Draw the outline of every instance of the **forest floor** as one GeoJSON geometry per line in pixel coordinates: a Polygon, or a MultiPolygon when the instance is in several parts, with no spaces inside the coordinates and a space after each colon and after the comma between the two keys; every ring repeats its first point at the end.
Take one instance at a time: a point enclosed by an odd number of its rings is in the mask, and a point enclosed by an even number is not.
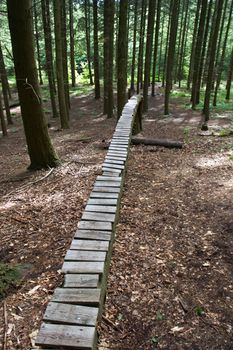
{"type": "MultiPolygon", "coordinates": [[[[199,136],[200,113],[183,108],[184,98],[171,100],[171,116],[165,117],[163,113],[163,97],[158,91],[158,95],[149,101],[149,111],[144,120],[143,133],[145,137],[166,138],[185,141],[184,149],[168,149],[152,146],[131,146],[128,169],[108,282],[104,319],[98,328],[100,335],[99,350],[141,350],[164,349],[169,350],[232,349],[233,337],[233,215],[233,161],[229,158],[233,151],[233,137],[199,136]]],[[[29,350],[34,341],[47,303],[53,291],[62,281],[60,269],[95,179],[100,172],[105,153],[102,140],[109,140],[114,129],[115,120],[106,120],[102,115],[102,102],[94,100],[92,94],[72,98],[71,129],[60,131],[58,122],[53,120],[50,132],[54,144],[63,162],[62,166],[52,171],[27,172],[26,168],[29,164],[18,108],[8,138],[0,138],[0,256],[1,262],[19,266],[21,278],[19,283],[9,288],[1,304],[0,313],[8,317],[0,317],[0,331],[3,339],[7,332],[7,350],[20,349],[29,350]]],[[[214,116],[210,123],[212,130],[232,127],[232,116],[219,114],[214,116]]]]}

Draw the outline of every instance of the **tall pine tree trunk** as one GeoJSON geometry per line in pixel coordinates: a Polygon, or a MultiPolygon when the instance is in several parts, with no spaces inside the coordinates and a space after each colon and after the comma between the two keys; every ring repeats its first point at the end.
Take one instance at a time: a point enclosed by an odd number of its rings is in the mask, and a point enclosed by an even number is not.
{"type": "Polygon", "coordinates": [[[131,78],[130,89],[133,93],[135,91],[135,87],[134,83],[135,79],[135,70],[136,52],[136,43],[137,29],[137,25],[138,7],[138,0],[135,1],[134,14],[134,23],[133,40],[133,46],[132,59],[131,74],[131,78]]]}
{"type": "Polygon", "coordinates": [[[227,80],[226,89],[227,90],[226,95],[226,100],[229,101],[230,97],[231,85],[233,74],[233,50],[232,48],[231,57],[230,65],[229,67],[227,80]]]}
{"type": "Polygon", "coordinates": [[[161,0],[157,0],[157,7],[156,24],[155,34],[154,47],[154,51],[152,77],[152,96],[155,96],[155,90],[156,72],[157,57],[158,47],[158,42],[159,36],[160,22],[161,4],[161,0]]]}
{"type": "Polygon", "coordinates": [[[7,130],[7,128],[5,120],[4,111],[3,113],[2,97],[1,90],[0,93],[0,120],[2,132],[2,134],[4,137],[8,135],[7,130]]]}
{"type": "Polygon", "coordinates": [[[13,124],[9,106],[8,94],[7,85],[7,79],[5,66],[3,54],[1,44],[0,42],[0,76],[2,83],[2,87],[4,102],[5,109],[6,113],[7,121],[8,125],[13,124]]]}
{"type": "Polygon", "coordinates": [[[163,13],[162,22],[161,34],[160,45],[159,55],[158,72],[158,81],[160,81],[160,77],[162,65],[162,57],[163,47],[164,31],[165,17],[165,13],[163,13]]]}
{"type": "Polygon", "coordinates": [[[218,36],[222,13],[223,4],[224,0],[219,0],[216,4],[216,19],[213,23],[212,29],[211,29],[213,34],[211,36],[212,40],[211,45],[210,58],[208,72],[207,78],[207,82],[205,94],[204,106],[203,111],[204,121],[202,127],[203,131],[204,130],[208,129],[208,122],[210,114],[210,108],[209,110],[211,92],[213,81],[213,76],[215,60],[218,36]]]}
{"type": "Polygon", "coordinates": [[[84,4],[85,14],[85,23],[86,41],[87,59],[88,63],[89,77],[90,81],[90,85],[93,85],[92,71],[91,68],[91,57],[90,40],[90,26],[89,9],[90,5],[89,0],[85,0],[84,4]]]}
{"type": "Polygon", "coordinates": [[[175,0],[172,0],[171,22],[170,34],[169,39],[169,44],[167,61],[166,70],[166,80],[165,93],[164,114],[167,115],[169,114],[169,102],[170,92],[172,84],[172,79],[173,67],[175,51],[176,42],[177,30],[178,23],[179,5],[179,1],[175,0]]]}
{"type": "Polygon", "coordinates": [[[63,51],[62,36],[62,27],[61,23],[62,19],[62,8],[61,4],[62,0],[54,0],[54,17],[55,37],[56,59],[57,86],[58,90],[59,111],[60,115],[61,127],[62,129],[66,129],[69,128],[68,115],[68,110],[66,100],[64,83],[63,60],[63,56],[62,49],[63,51]]]}
{"type": "Polygon", "coordinates": [[[65,95],[67,110],[68,120],[69,118],[70,101],[69,88],[69,82],[68,65],[68,61],[67,42],[67,36],[66,19],[67,21],[66,14],[66,0],[62,0],[61,5],[61,16],[62,44],[63,67],[63,71],[65,95]]]}
{"type": "Polygon", "coordinates": [[[117,87],[117,117],[120,118],[123,108],[126,102],[127,74],[127,52],[128,48],[127,43],[127,22],[128,4],[128,0],[120,0],[119,17],[119,23],[118,46],[118,57],[117,61],[118,65],[117,72],[118,72],[117,87]]]}
{"type": "Polygon", "coordinates": [[[162,87],[166,86],[165,85],[166,71],[167,61],[168,51],[169,43],[169,39],[171,23],[172,10],[173,4],[173,0],[170,0],[169,14],[168,21],[167,29],[165,53],[164,55],[163,70],[162,87]]]}
{"type": "Polygon", "coordinates": [[[49,86],[50,97],[52,109],[53,116],[54,118],[58,117],[58,113],[56,104],[55,91],[53,74],[53,63],[51,34],[50,21],[50,17],[48,17],[48,11],[47,6],[46,1],[48,2],[49,0],[43,0],[41,1],[42,9],[42,14],[44,33],[45,46],[46,62],[46,69],[48,78],[49,86]]]}
{"type": "Polygon", "coordinates": [[[189,1],[187,0],[184,1],[185,13],[183,27],[181,42],[180,54],[179,58],[178,67],[177,77],[179,82],[179,89],[181,86],[181,82],[183,78],[183,65],[185,54],[185,45],[187,37],[188,25],[189,24],[188,17],[189,1]]]}
{"type": "Polygon", "coordinates": [[[73,0],[69,0],[69,25],[70,43],[70,65],[71,71],[72,87],[75,87],[76,83],[75,64],[75,54],[74,35],[74,28],[73,9],[73,0]]]}
{"type": "Polygon", "coordinates": [[[145,30],[146,16],[147,4],[147,0],[142,0],[141,13],[140,32],[139,48],[138,57],[138,63],[137,82],[137,94],[139,94],[140,89],[142,86],[143,68],[143,61],[144,43],[144,36],[145,30]]]}
{"type": "Polygon", "coordinates": [[[35,34],[35,38],[37,51],[37,55],[38,67],[39,77],[40,85],[43,85],[42,71],[41,66],[41,57],[40,48],[39,39],[40,39],[38,27],[38,15],[37,6],[37,2],[38,1],[34,0],[33,9],[34,7],[34,16],[35,34]]]}
{"type": "Polygon", "coordinates": [[[153,39],[154,27],[155,13],[156,5],[156,1],[154,0],[149,0],[148,20],[147,31],[147,36],[146,49],[145,60],[144,75],[143,96],[143,107],[144,111],[148,111],[148,91],[150,79],[151,66],[152,50],[153,39]]]}
{"type": "Polygon", "coordinates": [[[32,18],[32,0],[7,0],[8,14],[8,18],[11,36],[16,77],[21,110],[30,159],[31,160],[30,169],[39,169],[43,168],[54,167],[58,165],[59,161],[51,143],[45,118],[43,111],[42,101],[40,95],[34,49],[34,44],[32,18]]]}
{"type": "Polygon", "coordinates": [[[95,99],[99,99],[100,97],[100,83],[99,64],[99,54],[98,35],[98,0],[93,0],[93,14],[94,34],[94,72],[95,92],[95,99]]]}

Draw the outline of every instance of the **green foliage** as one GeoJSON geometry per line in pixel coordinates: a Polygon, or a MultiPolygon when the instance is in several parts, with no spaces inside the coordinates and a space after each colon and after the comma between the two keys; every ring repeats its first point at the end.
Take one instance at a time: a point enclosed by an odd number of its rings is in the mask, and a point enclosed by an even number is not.
{"type": "Polygon", "coordinates": [[[156,319],[159,321],[160,321],[164,320],[164,316],[162,313],[161,314],[159,310],[156,315],[156,319]]]}
{"type": "Polygon", "coordinates": [[[196,306],[194,310],[197,316],[202,316],[206,313],[205,312],[203,308],[204,307],[198,306],[197,307],[196,306]]]}
{"type": "Polygon", "coordinates": [[[233,131],[232,130],[222,129],[221,131],[220,129],[219,136],[220,137],[224,137],[229,136],[233,134],[233,131]]]}
{"type": "Polygon", "coordinates": [[[230,156],[229,154],[229,159],[232,160],[233,160],[233,152],[230,156]]]}
{"type": "Polygon", "coordinates": [[[185,144],[186,142],[188,144],[189,143],[190,133],[190,128],[189,127],[185,127],[183,130],[185,144]]]}
{"type": "Polygon", "coordinates": [[[0,264],[0,298],[2,298],[6,295],[7,291],[10,287],[12,287],[16,286],[16,285],[19,280],[21,276],[21,272],[20,265],[12,266],[7,264],[1,263],[0,264]]]}

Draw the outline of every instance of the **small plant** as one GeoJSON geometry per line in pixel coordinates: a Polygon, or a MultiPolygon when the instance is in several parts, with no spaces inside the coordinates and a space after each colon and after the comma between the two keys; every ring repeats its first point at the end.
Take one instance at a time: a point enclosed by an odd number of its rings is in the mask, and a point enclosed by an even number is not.
{"type": "Polygon", "coordinates": [[[157,336],[153,337],[151,339],[151,344],[156,345],[159,343],[159,340],[157,336]]]}
{"type": "Polygon", "coordinates": [[[183,130],[184,138],[185,143],[189,143],[190,135],[190,128],[189,127],[185,127],[183,130]]]}
{"type": "Polygon", "coordinates": [[[229,136],[233,134],[233,131],[232,130],[222,129],[221,131],[220,129],[219,136],[220,137],[225,137],[229,136]]]}
{"type": "Polygon", "coordinates": [[[5,296],[8,289],[9,288],[16,285],[16,284],[20,277],[20,270],[18,266],[11,266],[7,264],[1,263],[0,266],[0,298],[2,298],[5,296]]]}
{"type": "Polygon", "coordinates": [[[159,312],[161,311],[158,311],[156,315],[156,319],[159,321],[162,321],[164,319],[164,315],[159,312]]]}
{"type": "Polygon", "coordinates": [[[196,306],[198,307],[194,307],[196,308],[194,309],[197,316],[203,316],[205,313],[203,307],[200,306],[196,306]]]}
{"type": "Polygon", "coordinates": [[[233,152],[230,156],[229,154],[229,159],[232,160],[233,160],[233,152]]]}

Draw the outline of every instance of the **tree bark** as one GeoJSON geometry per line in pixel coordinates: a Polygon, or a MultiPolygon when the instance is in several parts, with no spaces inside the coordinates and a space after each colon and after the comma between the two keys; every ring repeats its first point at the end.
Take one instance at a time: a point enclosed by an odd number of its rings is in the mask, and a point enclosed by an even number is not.
{"type": "Polygon", "coordinates": [[[229,101],[230,97],[231,85],[233,74],[233,50],[232,48],[231,57],[230,65],[229,67],[227,80],[226,89],[227,90],[226,95],[226,100],[229,101]]]}
{"type": "Polygon", "coordinates": [[[3,54],[1,44],[0,42],[0,76],[2,83],[2,88],[4,103],[6,113],[7,121],[8,125],[13,124],[13,122],[11,116],[9,105],[8,95],[7,84],[7,79],[5,66],[3,54]]]}
{"type": "Polygon", "coordinates": [[[74,35],[74,28],[73,9],[73,0],[69,0],[69,25],[70,43],[70,63],[71,71],[72,87],[75,87],[76,83],[75,64],[75,54],[74,35]]]}
{"type": "Polygon", "coordinates": [[[91,68],[91,57],[90,40],[90,25],[89,27],[90,20],[88,15],[89,11],[88,12],[90,5],[89,0],[85,0],[84,4],[85,14],[85,23],[86,41],[87,59],[88,63],[89,77],[90,81],[90,85],[93,85],[92,71],[91,68]]]}
{"type": "Polygon", "coordinates": [[[57,85],[58,91],[59,111],[60,115],[61,127],[62,129],[66,129],[69,128],[68,115],[68,111],[66,101],[64,83],[63,60],[63,56],[62,52],[63,48],[62,39],[62,28],[61,24],[62,12],[61,1],[63,0],[54,0],[54,16],[55,38],[56,60],[57,85]]]}
{"type": "Polygon", "coordinates": [[[155,90],[156,72],[157,57],[158,47],[158,42],[159,36],[160,22],[161,4],[161,0],[157,0],[157,7],[156,24],[155,34],[154,47],[154,57],[153,62],[152,79],[152,96],[155,96],[155,90]]]}
{"type": "Polygon", "coordinates": [[[138,0],[135,1],[134,14],[134,23],[133,40],[133,47],[132,58],[131,75],[131,81],[130,88],[133,93],[135,90],[134,79],[135,81],[135,70],[136,52],[136,42],[137,30],[137,26],[138,8],[138,0]]]}
{"type": "Polygon", "coordinates": [[[145,145],[150,145],[161,146],[169,148],[182,148],[183,146],[183,142],[179,141],[175,141],[166,139],[156,139],[140,138],[132,137],[131,142],[136,145],[144,144],[145,145]]]}
{"type": "Polygon", "coordinates": [[[150,79],[151,66],[152,50],[153,39],[154,27],[155,13],[156,5],[156,1],[154,0],[149,0],[148,20],[147,31],[147,32],[146,52],[145,57],[144,76],[143,95],[143,105],[144,111],[145,113],[148,109],[148,91],[150,79]]]}
{"type": "Polygon", "coordinates": [[[213,35],[211,35],[212,38],[210,55],[210,59],[208,72],[206,89],[205,94],[204,106],[203,110],[204,122],[202,126],[203,131],[204,130],[208,129],[208,122],[210,114],[210,110],[209,110],[211,91],[213,80],[213,76],[215,60],[216,51],[217,43],[218,36],[221,19],[222,13],[223,4],[224,0],[219,0],[216,4],[216,19],[213,23],[212,29],[213,35]]]}
{"type": "Polygon", "coordinates": [[[188,16],[189,2],[190,1],[186,0],[185,9],[185,13],[183,29],[181,43],[180,55],[178,65],[178,71],[177,76],[179,83],[179,89],[181,86],[181,82],[183,78],[183,66],[185,54],[185,51],[188,27],[189,23],[188,16]]]}
{"type": "Polygon", "coordinates": [[[170,92],[172,84],[172,80],[173,66],[175,51],[176,40],[177,30],[178,21],[179,7],[179,1],[173,0],[172,0],[173,2],[172,6],[171,19],[171,24],[170,33],[169,44],[167,61],[166,70],[166,80],[165,93],[164,114],[167,115],[169,114],[169,102],[170,92]]]}
{"type": "Polygon", "coordinates": [[[28,148],[29,155],[31,160],[30,169],[38,169],[51,167],[55,167],[60,163],[51,143],[44,114],[39,88],[34,50],[33,26],[32,19],[32,0],[7,0],[8,16],[15,67],[16,78],[21,109],[24,127],[28,148]]]}
{"type": "Polygon", "coordinates": [[[146,14],[147,4],[147,0],[142,0],[141,13],[140,32],[139,48],[138,57],[138,63],[137,82],[137,94],[139,94],[140,89],[142,86],[143,68],[143,61],[144,43],[144,36],[145,30],[146,14]]]}
{"type": "Polygon", "coordinates": [[[37,52],[38,69],[40,85],[43,85],[42,71],[41,66],[41,58],[40,49],[39,38],[38,21],[37,3],[36,0],[34,0],[33,6],[34,10],[34,17],[35,33],[35,37],[37,52]]]}
{"type": "Polygon", "coordinates": [[[93,0],[93,14],[94,34],[94,72],[95,92],[95,99],[99,99],[100,97],[100,83],[99,64],[99,53],[98,34],[98,0],[93,0]]]}
{"type": "Polygon", "coordinates": [[[69,81],[68,66],[68,62],[67,43],[67,35],[66,20],[67,22],[66,13],[66,0],[62,0],[61,5],[61,22],[62,42],[62,51],[63,67],[64,85],[65,93],[65,97],[67,109],[67,114],[69,120],[70,99],[69,90],[69,81]]]}
{"type": "Polygon", "coordinates": [[[161,32],[160,48],[159,52],[159,56],[158,73],[158,81],[160,81],[161,68],[162,62],[162,57],[163,47],[164,31],[165,17],[165,13],[163,13],[162,25],[161,32]]]}
{"type": "Polygon", "coordinates": [[[5,123],[5,118],[3,110],[2,99],[1,90],[0,92],[0,118],[2,133],[4,137],[8,135],[7,130],[6,121],[5,123]]]}
{"type": "Polygon", "coordinates": [[[126,92],[127,86],[127,52],[128,48],[127,43],[127,22],[128,4],[128,0],[120,0],[119,17],[119,23],[118,46],[118,57],[117,61],[118,65],[117,72],[118,72],[117,87],[117,115],[118,119],[120,118],[123,108],[126,102],[127,96],[126,92]]]}
{"type": "Polygon", "coordinates": [[[52,109],[53,117],[56,118],[58,117],[58,113],[56,103],[55,92],[53,72],[53,62],[51,34],[50,22],[50,18],[48,16],[48,12],[49,8],[46,7],[49,6],[48,1],[50,0],[43,0],[41,1],[42,11],[43,26],[44,32],[45,47],[46,61],[46,69],[48,78],[49,86],[50,97],[52,109]]]}

